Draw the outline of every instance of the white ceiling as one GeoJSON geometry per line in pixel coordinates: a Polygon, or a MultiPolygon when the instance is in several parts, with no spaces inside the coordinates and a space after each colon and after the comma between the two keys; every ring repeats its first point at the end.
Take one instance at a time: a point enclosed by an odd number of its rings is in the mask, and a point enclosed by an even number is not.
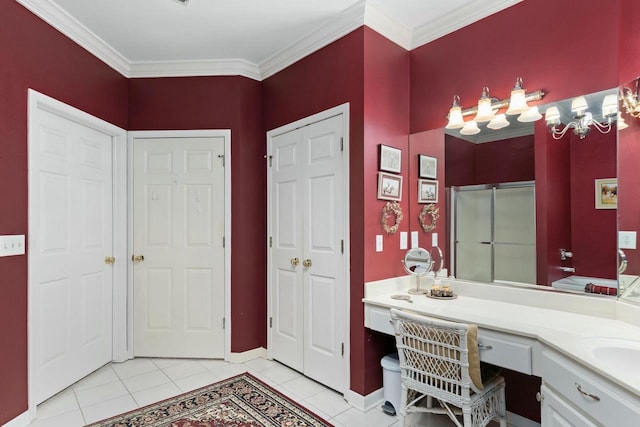
{"type": "Polygon", "coordinates": [[[16,0],[125,76],[137,77],[212,75],[241,75],[258,80],[264,79],[314,51],[332,42],[365,24],[408,50],[412,49],[517,3],[523,0],[190,0],[185,4],[177,0],[16,0]]]}

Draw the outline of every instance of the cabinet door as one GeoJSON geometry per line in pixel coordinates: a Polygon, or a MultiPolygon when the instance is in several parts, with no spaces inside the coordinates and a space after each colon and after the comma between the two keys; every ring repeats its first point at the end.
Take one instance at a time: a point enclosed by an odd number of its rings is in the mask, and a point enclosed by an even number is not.
{"type": "Polygon", "coordinates": [[[596,427],[596,425],[583,416],[578,410],[571,406],[564,400],[544,385],[542,385],[541,390],[542,399],[541,406],[541,427],[596,427]]]}

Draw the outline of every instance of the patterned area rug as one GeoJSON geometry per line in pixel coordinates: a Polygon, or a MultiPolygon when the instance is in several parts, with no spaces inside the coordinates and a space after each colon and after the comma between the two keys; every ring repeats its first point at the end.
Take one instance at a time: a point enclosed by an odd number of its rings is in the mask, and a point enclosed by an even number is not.
{"type": "Polygon", "coordinates": [[[149,406],[98,422],[91,424],[87,427],[240,427],[316,427],[333,426],[326,421],[279,393],[248,373],[239,375],[149,406]]]}

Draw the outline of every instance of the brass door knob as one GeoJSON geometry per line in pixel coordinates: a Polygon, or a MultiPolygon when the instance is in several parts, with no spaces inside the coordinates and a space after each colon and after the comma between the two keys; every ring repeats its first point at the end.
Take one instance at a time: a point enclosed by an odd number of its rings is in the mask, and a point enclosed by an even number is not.
{"type": "Polygon", "coordinates": [[[312,266],[312,261],[309,259],[304,259],[302,263],[304,267],[308,268],[312,266]]]}
{"type": "Polygon", "coordinates": [[[107,264],[114,264],[115,262],[115,257],[111,256],[106,256],[104,261],[106,265],[107,264]]]}
{"type": "Polygon", "coordinates": [[[139,263],[144,261],[144,256],[142,255],[132,255],[132,261],[135,262],[139,263]]]}
{"type": "Polygon", "coordinates": [[[296,256],[296,258],[292,258],[290,261],[291,265],[295,267],[299,265],[299,260],[296,256]]]}

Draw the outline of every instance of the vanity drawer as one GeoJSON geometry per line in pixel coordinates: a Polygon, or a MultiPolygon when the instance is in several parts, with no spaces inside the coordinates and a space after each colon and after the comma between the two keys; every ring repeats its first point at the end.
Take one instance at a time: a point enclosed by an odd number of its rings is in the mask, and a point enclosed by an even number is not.
{"type": "Polygon", "coordinates": [[[365,327],[380,332],[392,335],[396,334],[391,323],[390,310],[389,308],[374,306],[366,303],[365,308],[365,327]]]}
{"type": "Polygon", "coordinates": [[[544,350],[543,355],[542,376],[543,382],[556,391],[572,404],[602,425],[619,427],[628,426],[637,426],[640,415],[640,400],[621,388],[556,352],[544,350]]]}
{"type": "Polygon", "coordinates": [[[480,329],[478,333],[479,356],[481,361],[489,363],[529,375],[533,374],[533,369],[532,356],[534,344],[525,338],[515,336],[498,332],[480,329]]]}

